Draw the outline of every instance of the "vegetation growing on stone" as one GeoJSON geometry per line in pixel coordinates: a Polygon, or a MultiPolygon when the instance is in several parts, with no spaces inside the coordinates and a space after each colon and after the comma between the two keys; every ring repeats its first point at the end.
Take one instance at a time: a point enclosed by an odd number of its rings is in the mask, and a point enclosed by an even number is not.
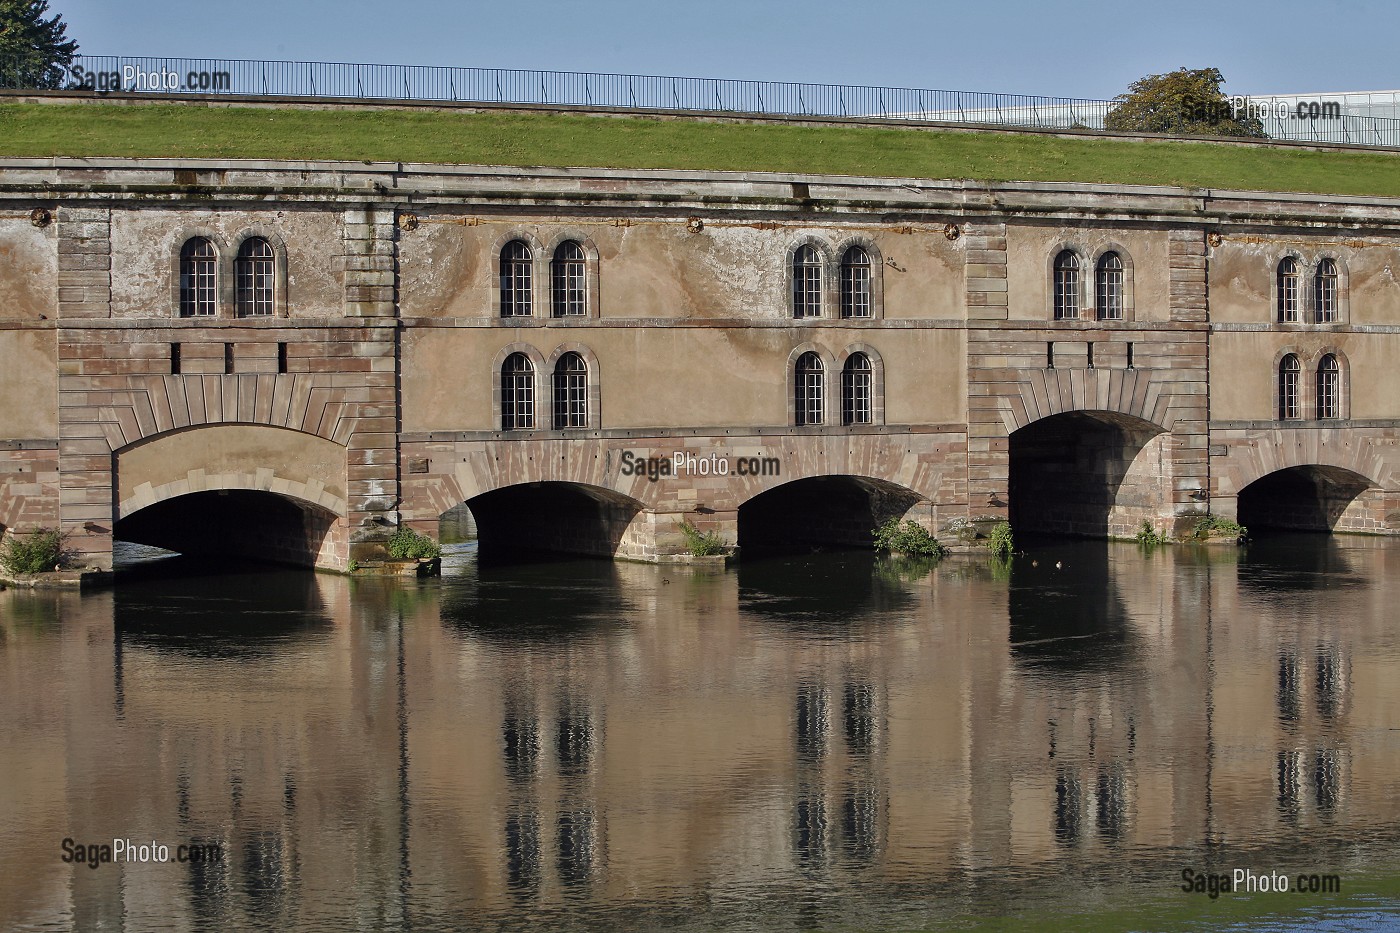
{"type": "Polygon", "coordinates": [[[911,557],[942,558],[946,549],[924,528],[913,520],[907,520],[901,523],[897,518],[890,518],[873,532],[875,548],[880,551],[911,557]]]}
{"type": "Polygon", "coordinates": [[[1002,560],[1008,560],[1014,552],[1014,538],[1012,528],[1009,522],[1002,521],[993,526],[988,536],[986,545],[992,553],[993,557],[1002,560]]]}
{"type": "Polygon", "coordinates": [[[441,556],[441,548],[436,542],[406,526],[400,526],[389,539],[386,545],[386,550],[392,558],[399,560],[422,559],[433,559],[441,556]]]}
{"type": "Polygon", "coordinates": [[[677,526],[685,539],[687,549],[692,556],[711,556],[723,554],[727,548],[720,536],[715,532],[703,532],[687,521],[677,521],[677,526]]]}
{"type": "Polygon", "coordinates": [[[1167,537],[1156,531],[1148,520],[1144,519],[1139,529],[1134,536],[1136,541],[1140,546],[1150,549],[1168,542],[1167,537]]]}
{"type": "Polygon", "coordinates": [[[1230,519],[1212,515],[1207,515],[1196,524],[1195,537],[1199,539],[1204,539],[1210,537],[1229,537],[1244,538],[1248,536],[1247,528],[1230,519]]]}
{"type": "Polygon", "coordinates": [[[60,569],[67,559],[64,538],[57,530],[46,528],[41,528],[30,534],[9,534],[0,547],[0,567],[13,574],[34,574],[60,569]]]}

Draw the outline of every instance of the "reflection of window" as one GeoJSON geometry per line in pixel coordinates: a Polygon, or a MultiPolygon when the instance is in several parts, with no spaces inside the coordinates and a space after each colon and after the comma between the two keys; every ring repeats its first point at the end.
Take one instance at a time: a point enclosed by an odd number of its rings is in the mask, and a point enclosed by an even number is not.
{"type": "Polygon", "coordinates": [[[541,872],[538,816],[533,810],[515,810],[507,818],[504,829],[508,886],[514,893],[529,893],[539,888],[541,872]]]}
{"type": "Polygon", "coordinates": [[[503,757],[507,776],[514,781],[527,780],[533,776],[536,770],[540,749],[540,740],[538,723],[535,719],[513,713],[508,713],[502,725],[503,757]]]}
{"type": "Polygon", "coordinates": [[[560,813],[558,820],[558,873],[561,882],[567,886],[576,886],[584,884],[589,880],[597,857],[597,823],[595,814],[591,810],[582,809],[560,813]]]}
{"type": "Polygon", "coordinates": [[[1315,701],[1318,712],[1324,718],[1331,719],[1336,717],[1342,704],[1345,681],[1343,668],[1340,656],[1335,648],[1324,648],[1319,650],[1317,655],[1315,701]]]}
{"type": "Polygon", "coordinates": [[[556,249],[552,264],[552,312],[555,317],[572,316],[581,316],[586,313],[585,260],[584,252],[578,243],[566,240],[556,249]]]}
{"type": "Polygon", "coordinates": [[[1334,323],[1337,319],[1337,265],[1331,258],[1320,260],[1314,279],[1314,304],[1317,323],[1334,323]]]}
{"type": "Polygon", "coordinates": [[[874,690],[869,684],[846,684],[843,701],[843,719],[845,738],[848,750],[854,755],[864,755],[870,752],[874,743],[875,724],[874,707],[874,690]]]}
{"type": "Polygon", "coordinates": [[[1278,809],[1285,819],[1296,820],[1299,810],[1302,781],[1303,757],[1301,752],[1294,750],[1280,750],[1277,755],[1277,794],[1276,801],[1278,809]]]}
{"type": "Polygon", "coordinates": [[[1283,420],[1296,419],[1300,417],[1299,398],[1299,384],[1300,364],[1296,355],[1288,354],[1280,361],[1278,376],[1278,417],[1283,420]]]}
{"type": "Polygon", "coordinates": [[[798,318],[817,317],[821,316],[821,295],[822,269],[820,257],[816,249],[810,245],[803,245],[795,251],[793,259],[793,317],[798,318]]]}
{"type": "Polygon", "coordinates": [[[180,313],[181,317],[212,316],[217,312],[217,277],[216,270],[217,256],[212,242],[206,237],[194,237],[185,242],[181,250],[180,271],[180,313]]]}
{"type": "Polygon", "coordinates": [[[870,863],[878,856],[880,847],[879,832],[879,800],[876,789],[870,783],[847,788],[842,801],[842,834],[846,852],[855,860],[864,863],[870,863]]]}
{"type": "Polygon", "coordinates": [[[1299,274],[1297,262],[1291,257],[1284,257],[1279,263],[1277,271],[1277,281],[1278,321],[1282,323],[1297,323],[1299,319],[1299,274]]]}
{"type": "Polygon", "coordinates": [[[1334,419],[1339,417],[1340,398],[1339,385],[1339,366],[1336,356],[1327,353],[1319,363],[1316,375],[1316,399],[1317,407],[1316,416],[1320,419],[1334,419]]]}
{"type": "Polygon", "coordinates": [[[1066,249],[1061,251],[1055,258],[1053,280],[1054,302],[1054,319],[1059,320],[1076,319],[1079,315],[1079,259],[1074,251],[1066,249]]]}
{"type": "Polygon", "coordinates": [[[1074,845],[1080,841],[1082,829],[1083,789],[1077,776],[1061,769],[1057,774],[1055,790],[1054,827],[1056,839],[1063,844],[1074,845]]]}
{"type": "Polygon", "coordinates": [[[1299,719],[1301,702],[1299,665],[1296,657],[1292,653],[1284,652],[1279,655],[1278,662],[1276,698],[1280,720],[1285,723],[1296,723],[1299,719]]]}
{"type": "Polygon", "coordinates": [[[1101,320],[1122,320],[1124,316],[1124,266],[1121,258],[1117,252],[1107,252],[1099,259],[1096,270],[1097,316],[1101,320]]]}
{"type": "Polygon", "coordinates": [[[274,310],[275,254],[270,242],[260,237],[250,237],[241,244],[235,262],[235,308],[238,316],[271,316],[274,310]]]}
{"type": "Polygon", "coordinates": [[[1122,837],[1127,817],[1127,803],[1124,777],[1120,770],[1099,770],[1097,785],[1096,816],[1096,825],[1098,833],[1101,837],[1111,841],[1117,841],[1122,837]]]}
{"type": "Polygon", "coordinates": [[[506,244],[501,253],[500,262],[500,312],[503,317],[532,315],[532,256],[529,246],[519,239],[506,244]]]}
{"type": "Polygon", "coordinates": [[[842,423],[847,425],[856,424],[870,424],[873,419],[873,369],[869,357],[864,353],[857,352],[848,357],[842,371],[842,423]]]}
{"type": "Polygon", "coordinates": [[[503,430],[529,430],[534,428],[534,367],[524,353],[512,353],[503,364],[501,376],[501,413],[503,430]]]}
{"type": "Polygon", "coordinates": [[[795,727],[797,750],[800,757],[808,760],[819,758],[825,753],[829,720],[829,713],[827,699],[824,691],[816,687],[808,686],[800,689],[797,696],[795,727]]]}
{"type": "Polygon", "coordinates": [[[1342,791],[1340,762],[1336,751],[1323,749],[1314,752],[1311,773],[1315,806],[1324,813],[1334,810],[1340,801],[1342,791]]]}
{"type": "Polygon", "coordinates": [[[593,750],[593,726],[587,714],[579,712],[561,715],[556,725],[558,762],[560,773],[566,776],[574,776],[586,772],[590,763],[593,750]]]}
{"type": "Polygon", "coordinates": [[[823,405],[824,381],[823,363],[815,352],[808,351],[800,356],[795,367],[795,416],[797,425],[819,425],[823,423],[824,416],[823,405]]]}
{"type": "Polygon", "coordinates": [[[588,374],[586,365],[579,353],[569,352],[558,358],[553,375],[554,387],[554,399],[553,420],[555,429],[582,428],[588,426],[587,385],[588,374]]]}
{"type": "Polygon", "coordinates": [[[799,862],[805,865],[821,863],[825,859],[827,844],[828,822],[824,800],[816,793],[809,793],[799,797],[796,803],[794,817],[794,844],[799,862]]]}
{"type": "Polygon", "coordinates": [[[872,316],[871,283],[871,262],[868,253],[858,246],[852,246],[843,255],[841,265],[841,317],[846,318],[867,318],[872,316]]]}

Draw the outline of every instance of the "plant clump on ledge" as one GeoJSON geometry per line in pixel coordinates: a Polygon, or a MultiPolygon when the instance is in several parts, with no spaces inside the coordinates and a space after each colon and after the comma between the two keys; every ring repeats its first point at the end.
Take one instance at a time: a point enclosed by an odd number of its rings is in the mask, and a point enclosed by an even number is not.
{"type": "Polygon", "coordinates": [[[1248,538],[1248,531],[1246,527],[1230,519],[1212,515],[1207,515],[1197,523],[1194,536],[1198,540],[1223,539],[1233,538],[1238,543],[1244,543],[1248,538]]]}
{"type": "Polygon", "coordinates": [[[1134,536],[1135,541],[1142,547],[1149,549],[1168,543],[1169,539],[1157,531],[1148,520],[1144,519],[1139,529],[1134,536]]]}
{"type": "Polygon", "coordinates": [[[56,530],[48,528],[40,528],[31,533],[23,534],[9,533],[0,549],[0,567],[11,574],[34,574],[61,570],[69,556],[66,550],[64,536],[56,530]]]}
{"type": "Polygon", "coordinates": [[[386,542],[386,550],[391,558],[398,560],[429,560],[441,557],[441,547],[432,539],[405,526],[400,526],[386,542]]]}
{"type": "Polygon", "coordinates": [[[701,557],[726,554],[727,547],[717,532],[703,532],[687,521],[677,521],[677,527],[685,539],[686,547],[691,556],[701,557]]]}
{"type": "Polygon", "coordinates": [[[994,525],[989,534],[986,543],[994,558],[1005,561],[1010,559],[1014,552],[1014,539],[1012,527],[1009,522],[1002,521],[994,525]]]}
{"type": "Polygon", "coordinates": [[[945,553],[945,547],[923,527],[913,520],[907,520],[901,523],[897,518],[890,518],[878,528],[873,530],[874,544],[878,551],[914,557],[942,558],[945,553]]]}

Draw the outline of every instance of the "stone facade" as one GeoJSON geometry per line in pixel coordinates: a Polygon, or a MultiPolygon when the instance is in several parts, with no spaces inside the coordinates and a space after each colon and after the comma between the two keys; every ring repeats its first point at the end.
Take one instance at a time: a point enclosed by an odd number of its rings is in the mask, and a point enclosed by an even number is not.
{"type": "MultiPolygon", "coordinates": [[[[752,524],[786,520],[796,538],[856,544],[874,520],[905,516],[940,531],[954,521],[1010,517],[1048,530],[1127,536],[1144,522],[1183,533],[1207,510],[1235,517],[1240,498],[1267,522],[1389,534],[1400,528],[1400,370],[1388,363],[1400,348],[1400,204],[1387,200],[1084,185],[1008,184],[725,173],[346,164],[54,159],[0,162],[0,525],[10,532],[57,525],[92,563],[104,564],[122,521],[148,535],[154,511],[196,494],[267,492],[297,505],[303,520],[276,545],[279,555],[332,568],[373,556],[400,522],[434,535],[441,514],[468,501],[486,538],[649,561],[681,550],[680,520],[733,540],[774,538],[752,524]],[[238,316],[240,245],[253,236],[274,251],[275,299],[268,314],[238,316]],[[198,236],[214,249],[213,314],[181,317],[181,248],[198,236]],[[505,431],[503,365],[516,353],[529,364],[533,428],[505,431]],[[869,423],[842,424],[844,367],[860,353],[870,366],[869,423]],[[869,316],[842,316],[844,260],[854,246],[867,258],[869,316]],[[1301,361],[1303,409],[1295,421],[1278,419],[1278,362],[1290,354],[1301,361]],[[820,365],[819,424],[798,424],[794,377],[801,359],[820,365]],[[578,244],[573,313],[557,317],[556,250],[578,244]],[[1280,322],[1280,262],[1290,256],[1300,269],[1300,319],[1280,322]],[[575,353],[588,370],[582,394],[556,402],[555,366],[575,353]],[[508,300],[531,314],[503,316],[502,249],[514,241],[525,245],[508,300]],[[793,315],[799,252],[815,262],[810,316],[793,315]],[[1324,358],[1340,361],[1334,411],[1313,395],[1313,375],[1324,358]],[[1311,277],[1337,269],[1327,321],[1312,312],[1311,277]],[[1112,254],[1123,268],[1115,299],[1096,289],[1099,264],[1112,254]],[[1054,264],[1067,251],[1080,263],[1068,306],[1054,264]],[[1308,487],[1314,501],[1299,510],[1278,499],[1308,487]]],[[[257,533],[226,534],[256,552],[257,533]]]]}

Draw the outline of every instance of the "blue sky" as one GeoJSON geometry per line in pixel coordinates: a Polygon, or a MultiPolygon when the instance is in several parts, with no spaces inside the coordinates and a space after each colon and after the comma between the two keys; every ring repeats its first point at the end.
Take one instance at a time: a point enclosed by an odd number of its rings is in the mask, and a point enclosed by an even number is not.
{"type": "Polygon", "coordinates": [[[501,2],[430,0],[241,0],[235,3],[144,0],[50,0],[86,53],[97,54],[401,63],[785,80],[1110,98],[1139,76],[1180,68],[1219,67],[1234,94],[1396,89],[1400,6],[1392,0],[1240,1],[1167,0],[1154,3],[1007,0],[999,3],[886,0],[827,2],[616,0],[501,2]]]}

